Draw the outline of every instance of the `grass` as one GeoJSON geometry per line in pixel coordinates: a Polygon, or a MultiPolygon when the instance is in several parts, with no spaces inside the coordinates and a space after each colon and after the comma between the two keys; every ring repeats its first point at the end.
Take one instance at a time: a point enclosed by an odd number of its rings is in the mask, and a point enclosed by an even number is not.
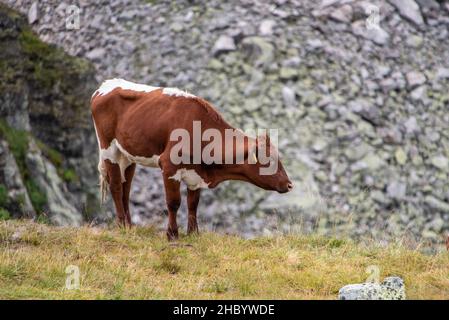
{"type": "Polygon", "coordinates": [[[374,264],[379,267],[381,279],[386,276],[399,275],[405,280],[408,299],[449,299],[449,256],[445,251],[434,255],[425,255],[416,250],[410,250],[398,245],[383,247],[372,244],[361,245],[351,241],[313,236],[290,236],[245,240],[239,237],[207,233],[197,236],[183,236],[177,244],[169,244],[162,233],[150,228],[138,227],[128,230],[115,228],[69,227],[54,227],[25,221],[9,220],[0,222],[0,299],[20,298],[59,299],[237,299],[336,299],[340,287],[346,284],[364,282],[369,275],[365,270],[374,264]],[[65,284],[73,266],[79,267],[80,288],[72,290],[66,289],[65,284]]]}

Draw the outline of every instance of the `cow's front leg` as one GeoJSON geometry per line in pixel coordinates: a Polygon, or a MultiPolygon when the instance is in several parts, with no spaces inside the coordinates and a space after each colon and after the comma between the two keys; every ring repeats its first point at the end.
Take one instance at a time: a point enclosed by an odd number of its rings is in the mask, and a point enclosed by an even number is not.
{"type": "Polygon", "coordinates": [[[169,241],[178,239],[178,228],[176,220],[177,211],[180,205],[181,198],[180,193],[180,182],[176,180],[170,178],[168,175],[164,174],[164,182],[166,197],[166,201],[168,212],[168,219],[167,236],[169,241]]]}
{"type": "Polygon", "coordinates": [[[200,189],[194,190],[192,190],[188,189],[187,199],[188,209],[188,222],[187,233],[189,234],[194,233],[198,233],[197,216],[197,209],[200,197],[200,189]]]}

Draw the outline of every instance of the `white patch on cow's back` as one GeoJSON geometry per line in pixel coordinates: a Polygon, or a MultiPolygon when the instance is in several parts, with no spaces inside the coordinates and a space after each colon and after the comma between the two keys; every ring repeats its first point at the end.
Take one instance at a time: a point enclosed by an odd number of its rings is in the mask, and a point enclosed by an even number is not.
{"type": "Polygon", "coordinates": [[[190,98],[195,98],[196,96],[185,91],[181,90],[177,88],[163,88],[163,89],[162,93],[166,95],[175,96],[180,96],[190,98]]]}
{"type": "Polygon", "coordinates": [[[118,139],[112,139],[110,146],[106,149],[100,149],[100,157],[101,161],[108,160],[113,163],[119,165],[121,174],[121,181],[124,182],[126,181],[124,173],[127,167],[133,163],[136,163],[144,166],[155,167],[159,167],[159,155],[154,155],[151,157],[133,156],[123,148],[117,140],[118,139]]]}
{"type": "Polygon", "coordinates": [[[131,90],[141,92],[151,92],[155,90],[160,89],[160,87],[148,86],[149,85],[135,83],[122,79],[114,78],[116,79],[105,80],[98,89],[94,92],[93,96],[98,93],[100,95],[106,95],[112,91],[116,88],[121,88],[127,90],[131,90]]]}
{"type": "Polygon", "coordinates": [[[179,181],[184,181],[189,189],[191,190],[195,190],[201,188],[208,188],[209,183],[206,183],[203,179],[195,170],[191,169],[181,168],[183,169],[178,169],[174,175],[168,178],[173,179],[179,181]]]}
{"type": "Polygon", "coordinates": [[[122,79],[115,78],[113,79],[105,80],[101,85],[94,93],[92,97],[97,94],[101,96],[107,94],[111,92],[117,88],[121,88],[125,90],[131,90],[139,92],[146,92],[148,93],[162,88],[162,93],[165,95],[178,97],[195,98],[196,96],[185,91],[175,88],[168,87],[164,88],[142,84],[135,83],[122,79]]]}

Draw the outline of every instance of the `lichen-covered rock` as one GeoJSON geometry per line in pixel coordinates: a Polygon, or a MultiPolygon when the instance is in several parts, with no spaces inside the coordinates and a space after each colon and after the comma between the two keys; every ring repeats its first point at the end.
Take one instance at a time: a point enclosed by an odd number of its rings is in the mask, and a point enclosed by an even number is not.
{"type": "Polygon", "coordinates": [[[375,283],[351,284],[343,287],[339,291],[339,299],[342,300],[406,300],[404,281],[398,277],[387,277],[381,284],[375,283]]]}
{"type": "Polygon", "coordinates": [[[69,202],[70,194],[53,164],[43,156],[42,152],[33,140],[30,140],[28,152],[26,156],[26,164],[30,174],[37,186],[46,197],[46,202],[41,210],[48,216],[51,222],[57,225],[72,225],[77,226],[81,225],[83,218],[79,211],[69,202]]]}
{"type": "MultiPolygon", "coordinates": [[[[32,200],[36,213],[45,207],[54,222],[67,224],[73,222],[79,224],[86,212],[90,214],[98,214],[98,198],[96,169],[97,151],[96,139],[91,120],[89,106],[90,97],[96,86],[93,67],[87,60],[69,56],[62,49],[42,42],[27,23],[26,17],[0,3],[0,41],[2,49],[0,53],[0,117],[6,121],[1,123],[4,139],[13,144],[14,149],[12,153],[19,164],[19,174],[28,192],[23,201],[26,208],[32,200]],[[25,155],[29,151],[25,140],[33,141],[36,137],[38,142],[38,158],[32,158],[33,154],[28,154],[30,160],[25,163],[25,155]],[[47,194],[47,200],[54,202],[42,207],[36,204],[45,201],[44,195],[32,197],[38,179],[41,183],[39,187],[47,194]],[[14,140],[18,136],[22,136],[21,149],[17,148],[14,140]],[[44,186],[43,179],[44,171],[48,180],[44,186]],[[65,211],[64,215],[72,218],[57,217],[65,211]],[[35,165],[31,171],[28,165],[35,165]],[[41,174],[37,175],[39,167],[41,174]],[[54,204],[58,202],[59,208],[54,204]],[[68,201],[59,200],[64,198],[68,201]]],[[[42,21],[37,13],[47,12],[45,5],[35,1],[30,9],[33,23],[42,21]]],[[[21,215],[21,211],[17,210],[12,216],[21,215]]],[[[9,186],[9,194],[13,194],[13,186],[9,186]]]]}
{"type": "Polygon", "coordinates": [[[10,150],[7,142],[0,138],[0,186],[4,186],[8,199],[0,205],[4,209],[8,210],[11,216],[16,218],[23,217],[28,217],[32,218],[35,217],[35,211],[31,203],[18,166],[15,159],[10,150]]]}

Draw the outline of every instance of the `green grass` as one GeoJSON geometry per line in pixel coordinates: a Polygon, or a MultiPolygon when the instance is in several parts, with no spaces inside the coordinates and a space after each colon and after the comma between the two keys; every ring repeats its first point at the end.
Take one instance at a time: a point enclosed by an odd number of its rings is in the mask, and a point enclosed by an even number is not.
{"type": "Polygon", "coordinates": [[[425,255],[416,250],[410,250],[397,243],[384,247],[374,244],[358,244],[349,240],[310,236],[265,237],[247,240],[238,237],[208,233],[189,237],[183,235],[178,243],[168,243],[163,233],[150,228],[136,227],[126,230],[111,227],[107,229],[86,227],[76,228],[47,226],[26,221],[9,220],[0,222],[0,298],[77,299],[236,299],[336,299],[340,287],[350,283],[360,283],[367,279],[366,269],[373,264],[379,267],[381,279],[387,276],[396,275],[404,278],[408,299],[449,299],[449,256],[446,251],[433,255],[425,255]],[[65,272],[68,266],[78,266],[80,273],[80,288],[73,290],[66,289],[65,284],[68,276],[65,272]]]}
{"type": "Polygon", "coordinates": [[[9,211],[3,208],[0,208],[0,220],[7,220],[11,218],[9,211]]]}
{"type": "Polygon", "coordinates": [[[1,184],[0,185],[0,208],[6,206],[8,201],[8,195],[7,190],[5,185],[1,184]]]}

